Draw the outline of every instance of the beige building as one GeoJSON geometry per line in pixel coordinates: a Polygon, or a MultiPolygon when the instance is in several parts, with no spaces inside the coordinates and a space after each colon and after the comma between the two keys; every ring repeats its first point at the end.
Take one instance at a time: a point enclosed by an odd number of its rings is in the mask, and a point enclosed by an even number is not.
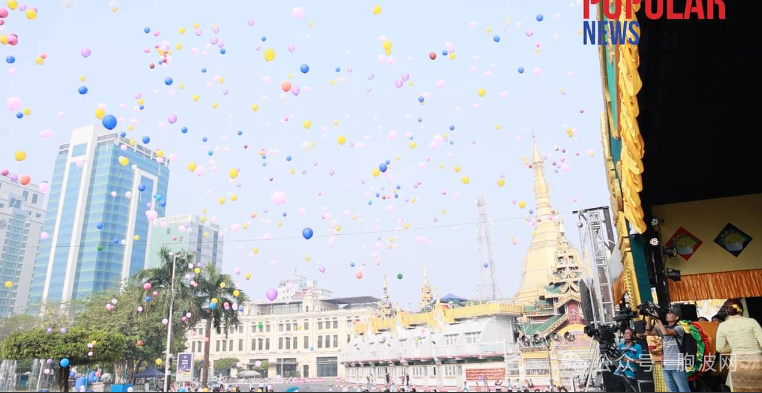
{"type": "MultiPolygon", "coordinates": [[[[344,368],[338,361],[339,354],[353,337],[355,323],[378,307],[379,299],[369,296],[345,298],[331,298],[331,292],[317,287],[315,282],[295,274],[293,278],[282,281],[278,289],[279,296],[276,302],[254,302],[246,304],[243,312],[239,315],[240,325],[227,332],[223,331],[219,334],[212,332],[210,350],[211,375],[220,375],[214,372],[214,361],[224,358],[237,358],[244,366],[232,371],[232,375],[242,378],[275,378],[279,376],[286,378],[331,378],[344,376],[344,368]]],[[[197,360],[203,359],[204,325],[203,321],[188,333],[188,348],[197,360]]]]}

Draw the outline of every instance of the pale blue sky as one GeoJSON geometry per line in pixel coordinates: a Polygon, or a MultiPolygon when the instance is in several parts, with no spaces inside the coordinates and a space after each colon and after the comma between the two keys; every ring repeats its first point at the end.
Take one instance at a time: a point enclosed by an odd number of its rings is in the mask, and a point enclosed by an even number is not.
{"type": "Polygon", "coordinates": [[[74,8],[64,8],[58,0],[40,0],[37,20],[28,20],[20,11],[12,11],[1,30],[19,35],[19,46],[0,46],[3,72],[0,81],[3,105],[9,97],[19,96],[33,113],[20,120],[5,107],[0,114],[0,168],[31,175],[35,184],[50,179],[58,145],[67,142],[72,128],[99,121],[93,116],[98,103],[106,103],[107,113],[126,118],[116,129],[125,132],[131,118],[139,122],[128,136],[139,143],[144,135],[152,138],[147,147],[179,156],[172,166],[167,215],[206,212],[226,227],[250,221],[249,229],[226,235],[224,271],[238,267],[254,276],[242,286],[258,299],[296,268],[339,296],[380,295],[382,274],[388,274],[391,298],[404,306],[419,299],[423,259],[428,261],[430,284],[463,297],[475,297],[480,266],[475,230],[477,192],[484,191],[490,217],[499,221],[490,228],[502,294],[511,297],[519,286],[521,267],[533,230],[523,220],[533,206],[532,172],[520,160],[531,155],[531,130],[535,131],[541,151],[559,161],[565,155],[569,172],[545,166],[555,208],[563,213],[572,242],[579,241],[571,210],[608,204],[600,141],[601,88],[596,48],[581,44],[581,5],[563,1],[299,1],[293,2],[119,1],[119,11],[113,14],[107,3],[78,0],[74,8]],[[170,65],[150,70],[148,64],[160,60],[155,51],[146,55],[142,49],[166,41],[174,48],[170,65]],[[280,83],[290,75],[302,93],[281,100],[280,83]],[[389,38],[396,63],[378,62],[384,52],[380,36],[389,38]],[[401,198],[385,201],[375,197],[375,192],[387,193],[399,183],[401,198]],[[454,142],[432,150],[428,143],[446,132],[454,142]],[[337,218],[343,233],[330,245],[329,224],[337,218]],[[270,201],[273,191],[284,190],[288,203],[278,207],[270,201]],[[371,171],[386,160],[392,161],[387,174],[374,179],[371,171]],[[393,82],[406,71],[414,85],[397,89],[393,82]],[[200,178],[185,168],[192,161],[207,169],[200,178]],[[202,55],[213,36],[225,43],[225,56],[213,45],[202,55]],[[133,112],[138,91],[143,95],[146,110],[133,112]],[[276,49],[277,58],[268,64],[262,56],[266,48],[276,49]],[[441,55],[450,41],[457,56],[453,61],[441,55]],[[17,164],[12,155],[18,149],[28,152],[27,160],[17,164]],[[300,238],[304,227],[313,227],[316,236],[308,241],[300,238]],[[230,183],[227,172],[234,167],[242,168],[237,181],[230,183]],[[304,19],[292,18],[292,7],[304,8],[304,19]],[[261,148],[278,151],[264,160],[257,154],[261,148]],[[178,117],[176,124],[159,127],[172,113],[178,117]],[[367,263],[362,281],[354,277],[361,263],[367,263]],[[40,138],[39,131],[50,128],[54,133],[51,139],[40,138]],[[411,226],[400,232],[372,233],[402,228],[399,218],[411,226]],[[222,148],[210,158],[201,146],[222,148]],[[33,60],[43,51],[48,57],[40,67],[33,60]],[[317,143],[309,153],[301,150],[304,141],[317,143]],[[266,233],[284,240],[255,241],[266,233]],[[411,133],[418,148],[410,149],[406,133],[411,133]],[[86,46],[93,54],[85,60],[79,52],[86,46]],[[566,127],[579,130],[573,139],[566,134],[566,127]],[[381,15],[372,14],[375,3],[383,6],[381,15]],[[218,171],[211,173],[209,159],[217,161],[218,171]],[[528,201],[523,211],[510,201],[528,201]],[[17,57],[14,65],[3,61],[8,54],[17,57]],[[360,215],[355,221],[343,214],[344,210],[360,215]],[[337,136],[345,135],[348,143],[339,147],[337,136]],[[496,185],[501,173],[505,173],[505,187],[496,185]],[[194,34],[193,23],[199,22],[202,36],[194,34]],[[82,84],[90,89],[85,96],[77,92],[82,84]],[[422,106],[417,99],[426,92],[430,94],[422,106]],[[387,140],[392,129],[398,132],[397,140],[387,140]],[[311,67],[307,75],[298,68],[305,63],[311,67]],[[164,78],[173,77],[174,85],[165,86],[164,78]],[[482,98],[476,93],[482,86],[488,93],[482,98]],[[313,125],[308,131],[302,125],[307,118],[313,125]],[[214,82],[215,74],[224,78],[224,84],[214,82]],[[236,193],[239,199],[232,203],[228,193],[236,193]],[[434,62],[427,57],[433,50],[438,56],[434,62]],[[417,197],[415,205],[403,200],[417,197]],[[396,248],[387,249],[391,237],[396,248]],[[254,246],[260,252],[250,259],[254,246]],[[466,174],[471,184],[461,183],[466,174]]]}

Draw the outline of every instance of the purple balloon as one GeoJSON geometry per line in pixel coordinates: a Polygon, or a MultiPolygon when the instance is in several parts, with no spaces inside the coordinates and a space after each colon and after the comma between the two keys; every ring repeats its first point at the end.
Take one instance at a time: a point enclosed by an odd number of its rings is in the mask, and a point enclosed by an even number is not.
{"type": "Polygon", "coordinates": [[[403,85],[403,81],[399,79],[395,81],[395,85],[397,88],[401,88],[403,85]]]}
{"type": "Polygon", "coordinates": [[[273,301],[277,298],[278,294],[277,290],[274,288],[269,288],[266,293],[266,298],[267,296],[268,300],[273,301]]]}
{"type": "Polygon", "coordinates": [[[300,92],[300,88],[297,86],[293,86],[291,90],[291,92],[294,94],[292,95],[298,96],[300,92]]]}
{"type": "Polygon", "coordinates": [[[402,75],[402,79],[403,81],[407,81],[409,78],[409,73],[405,72],[402,75]]]}

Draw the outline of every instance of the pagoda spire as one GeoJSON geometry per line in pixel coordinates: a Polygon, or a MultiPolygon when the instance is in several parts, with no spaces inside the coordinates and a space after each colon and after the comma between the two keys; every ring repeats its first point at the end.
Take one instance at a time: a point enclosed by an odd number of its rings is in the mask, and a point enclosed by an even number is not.
{"type": "Polygon", "coordinates": [[[427,271],[426,267],[426,263],[424,260],[423,265],[423,284],[420,303],[418,308],[423,309],[431,304],[432,298],[432,291],[428,281],[427,271]]]}
{"type": "Polygon", "coordinates": [[[388,288],[387,283],[386,274],[384,274],[383,279],[383,292],[382,299],[379,303],[378,309],[378,313],[380,318],[387,318],[393,315],[391,302],[390,302],[388,294],[388,288]]]}

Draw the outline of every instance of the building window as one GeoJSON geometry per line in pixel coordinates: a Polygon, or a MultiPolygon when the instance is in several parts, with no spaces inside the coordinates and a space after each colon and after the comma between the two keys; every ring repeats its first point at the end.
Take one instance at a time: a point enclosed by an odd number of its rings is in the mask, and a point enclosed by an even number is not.
{"type": "Polygon", "coordinates": [[[293,331],[297,331],[297,324],[295,321],[293,324],[293,331]]]}
{"type": "Polygon", "coordinates": [[[322,338],[323,340],[322,336],[318,336],[318,349],[322,349],[322,342],[323,344],[322,338]]]}
{"type": "Polygon", "coordinates": [[[32,201],[33,204],[36,204],[38,200],[38,194],[34,193],[36,194],[33,194],[32,201]]]}
{"type": "Polygon", "coordinates": [[[293,349],[298,349],[298,339],[297,337],[293,337],[292,339],[293,343],[293,349]]]}
{"type": "Polygon", "coordinates": [[[265,341],[265,350],[268,351],[270,350],[270,340],[268,337],[265,341]]]}
{"type": "Polygon", "coordinates": [[[231,340],[233,339],[229,340],[229,351],[234,351],[234,349],[233,340],[231,340]]]}
{"type": "Polygon", "coordinates": [[[308,349],[309,347],[309,336],[304,336],[303,342],[304,344],[304,349],[308,349]]]}
{"type": "Polygon", "coordinates": [[[338,368],[337,367],[337,357],[317,357],[316,361],[317,365],[317,377],[336,377],[338,368]]]}
{"type": "Polygon", "coordinates": [[[256,333],[257,325],[255,324],[253,325],[252,326],[252,333],[256,333]]]}
{"type": "Polygon", "coordinates": [[[330,337],[331,336],[327,335],[325,337],[325,348],[330,348],[330,337]]]}
{"type": "Polygon", "coordinates": [[[478,332],[473,332],[471,333],[467,333],[465,334],[466,338],[466,343],[469,344],[475,344],[479,342],[480,334],[482,333],[478,332]]]}
{"type": "Polygon", "coordinates": [[[251,351],[255,351],[256,349],[256,339],[252,339],[251,344],[251,351]]]}
{"type": "Polygon", "coordinates": [[[338,348],[338,335],[333,335],[333,346],[334,348],[338,348]]]}
{"type": "Polygon", "coordinates": [[[283,349],[283,338],[281,337],[280,336],[279,341],[278,349],[281,350],[283,349]]]}
{"type": "Polygon", "coordinates": [[[243,351],[243,339],[239,339],[239,342],[238,351],[241,352],[243,351]]]}
{"type": "Polygon", "coordinates": [[[266,326],[266,332],[270,332],[271,331],[270,326],[268,323],[266,326]]]}
{"type": "Polygon", "coordinates": [[[220,350],[220,342],[218,339],[216,342],[216,352],[219,352],[220,350]]]}
{"type": "Polygon", "coordinates": [[[347,343],[350,343],[351,339],[351,335],[349,334],[347,334],[347,343]]]}
{"type": "Polygon", "coordinates": [[[286,327],[286,331],[291,331],[291,324],[288,324],[288,323],[284,326],[286,327]]]}
{"type": "Polygon", "coordinates": [[[222,340],[222,350],[223,352],[226,351],[227,346],[227,342],[226,340],[222,340]]]}
{"type": "MultiPolygon", "coordinates": [[[[285,339],[286,345],[286,349],[289,350],[291,349],[291,342],[290,338],[286,337],[285,339]]],[[[282,338],[281,339],[282,341],[282,338]]]]}
{"type": "Polygon", "coordinates": [[[283,324],[279,324],[278,327],[278,331],[281,332],[283,331],[283,324]]]}
{"type": "Polygon", "coordinates": [[[318,325],[317,329],[320,330],[322,330],[323,326],[323,322],[322,321],[318,321],[318,325]]]}
{"type": "Polygon", "coordinates": [[[309,322],[308,320],[304,320],[303,327],[304,330],[309,330],[309,322]]]}
{"type": "Polygon", "coordinates": [[[258,340],[258,348],[261,352],[263,349],[263,340],[264,339],[260,338],[258,340]]]}
{"type": "Polygon", "coordinates": [[[333,322],[333,329],[338,329],[338,323],[337,319],[334,319],[333,322]]]}
{"type": "Polygon", "coordinates": [[[445,335],[445,345],[449,346],[453,346],[456,345],[457,340],[458,336],[457,334],[452,334],[454,335],[445,335]]]}
{"type": "Polygon", "coordinates": [[[238,327],[238,333],[242,334],[243,332],[243,327],[244,326],[240,325],[238,327]]]}

